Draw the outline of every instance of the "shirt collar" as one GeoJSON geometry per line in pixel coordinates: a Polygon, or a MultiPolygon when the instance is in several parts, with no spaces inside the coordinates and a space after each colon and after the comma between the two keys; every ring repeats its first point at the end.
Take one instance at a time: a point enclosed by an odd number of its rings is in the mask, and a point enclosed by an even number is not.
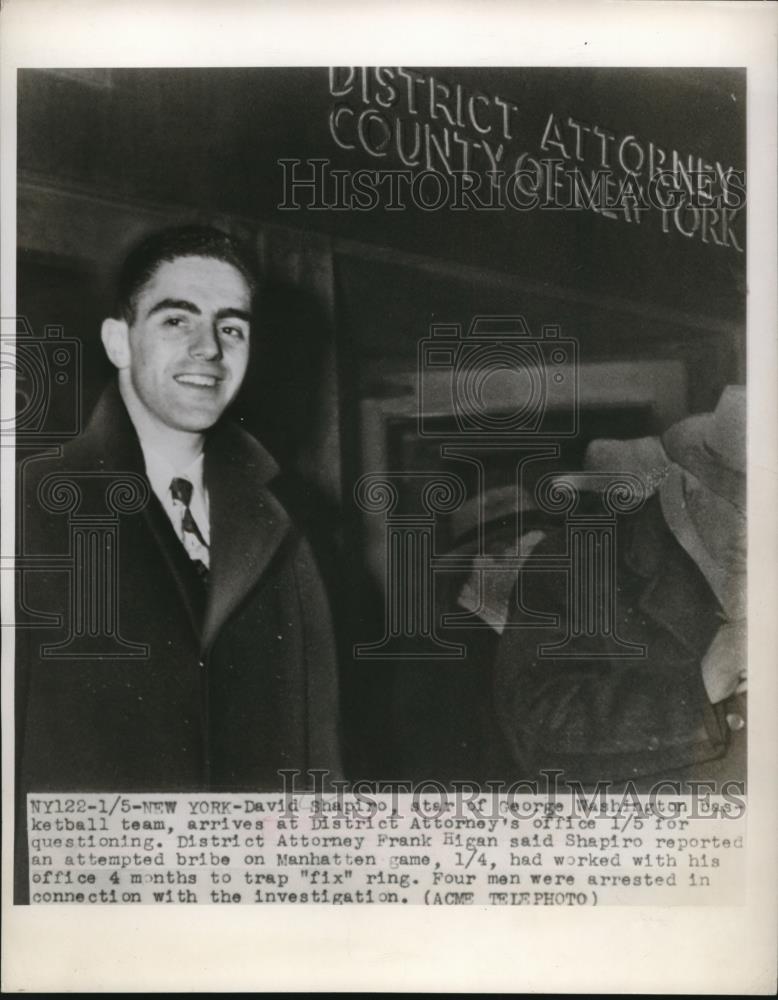
{"type": "Polygon", "coordinates": [[[176,477],[185,478],[191,482],[195,493],[204,493],[203,472],[203,455],[202,451],[186,468],[175,468],[166,457],[144,442],[140,441],[144,457],[147,476],[156,494],[162,496],[167,494],[172,480],[176,477]]]}

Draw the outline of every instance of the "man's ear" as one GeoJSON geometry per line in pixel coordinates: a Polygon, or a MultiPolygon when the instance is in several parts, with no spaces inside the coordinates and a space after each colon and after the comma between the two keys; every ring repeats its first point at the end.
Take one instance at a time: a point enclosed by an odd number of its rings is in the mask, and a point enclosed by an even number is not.
{"type": "Polygon", "coordinates": [[[101,339],[107,355],[116,368],[120,370],[128,367],[130,363],[129,328],[125,320],[112,318],[108,318],[103,321],[101,329],[101,339]]]}

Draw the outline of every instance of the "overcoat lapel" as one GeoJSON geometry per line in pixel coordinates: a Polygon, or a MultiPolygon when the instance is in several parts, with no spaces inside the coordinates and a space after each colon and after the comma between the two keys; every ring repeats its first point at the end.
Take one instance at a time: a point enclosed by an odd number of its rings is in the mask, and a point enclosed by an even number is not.
{"type": "Polygon", "coordinates": [[[632,528],[625,556],[627,567],[648,581],[639,600],[640,609],[673,635],[689,652],[690,656],[697,656],[709,645],[722,621],[721,608],[701,572],[675,539],[665,522],[658,504],[652,499],[638,517],[630,523],[632,528]]]}
{"type": "Polygon", "coordinates": [[[279,471],[275,462],[256,440],[234,425],[225,424],[213,429],[206,442],[204,474],[209,493],[211,535],[208,598],[202,638],[202,651],[207,651],[228,618],[235,611],[266,569],[289,531],[289,516],[266,484],[279,471]]]}

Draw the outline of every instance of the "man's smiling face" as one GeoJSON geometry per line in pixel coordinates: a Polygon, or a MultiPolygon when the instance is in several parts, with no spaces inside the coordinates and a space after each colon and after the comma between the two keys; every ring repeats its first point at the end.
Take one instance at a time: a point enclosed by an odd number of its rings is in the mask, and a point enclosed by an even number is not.
{"type": "Polygon", "coordinates": [[[129,380],[136,396],[150,417],[170,428],[188,432],[203,432],[215,424],[238,392],[246,371],[249,353],[251,293],[244,276],[229,263],[209,257],[189,256],[162,263],[136,296],[133,320],[127,334],[129,380]]]}

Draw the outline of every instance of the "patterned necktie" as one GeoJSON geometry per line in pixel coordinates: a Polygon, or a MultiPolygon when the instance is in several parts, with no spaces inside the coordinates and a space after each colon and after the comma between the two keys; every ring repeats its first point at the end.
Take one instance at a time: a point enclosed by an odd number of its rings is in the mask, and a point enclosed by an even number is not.
{"type": "Polygon", "coordinates": [[[171,481],[170,490],[174,502],[182,505],[183,509],[181,524],[184,546],[200,577],[207,583],[209,568],[209,548],[191,512],[190,506],[193,489],[192,483],[187,479],[176,477],[171,481]]]}

